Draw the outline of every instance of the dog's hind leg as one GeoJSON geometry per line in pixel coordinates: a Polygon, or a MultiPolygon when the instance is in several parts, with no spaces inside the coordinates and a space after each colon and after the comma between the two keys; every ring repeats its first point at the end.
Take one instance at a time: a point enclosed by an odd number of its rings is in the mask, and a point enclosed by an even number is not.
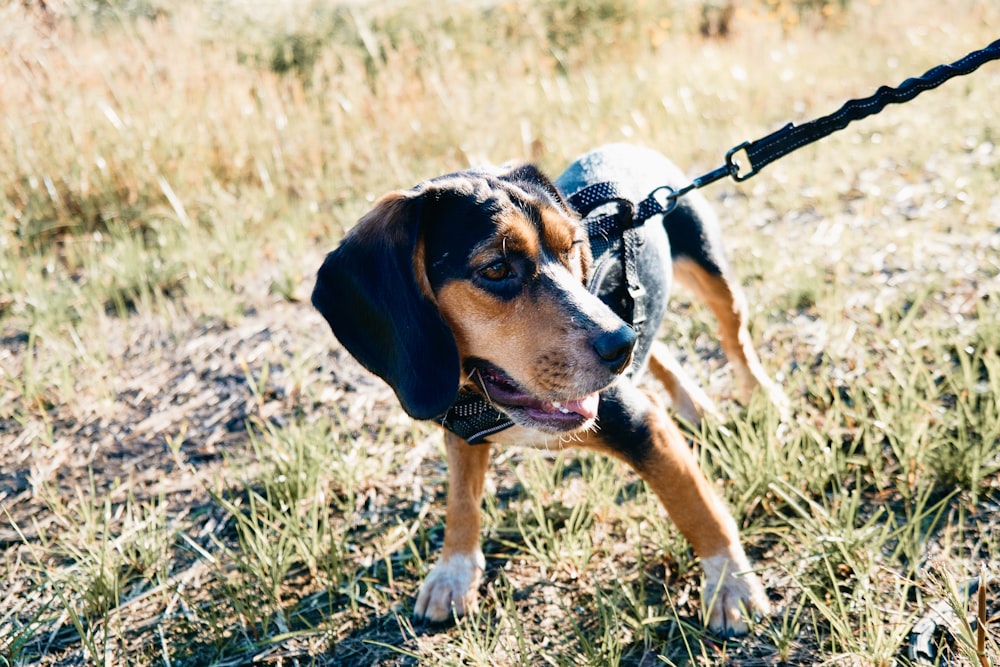
{"type": "Polygon", "coordinates": [[[734,370],[738,388],[737,396],[746,404],[755,388],[760,387],[771,401],[786,415],[788,410],[788,399],[765,371],[753,346],[747,326],[748,308],[746,299],[725,255],[719,221],[709,202],[700,193],[694,192],[684,197],[677,206],[663,221],[671,247],[673,277],[711,309],[718,323],[718,332],[722,349],[734,370]]]}
{"type": "Polygon", "coordinates": [[[722,270],[716,272],[689,258],[681,257],[675,259],[673,266],[674,277],[710,308],[718,323],[718,333],[722,349],[733,367],[739,389],[739,396],[742,402],[746,403],[754,389],[760,386],[771,402],[784,412],[788,411],[788,401],[780,387],[769,377],[760,360],[752,343],[747,324],[747,303],[742,291],[734,280],[728,278],[722,270]]]}
{"type": "Polygon", "coordinates": [[[684,370],[664,344],[656,340],[652,345],[649,363],[649,370],[669,393],[674,409],[681,418],[693,426],[699,425],[702,414],[710,414],[719,420],[720,414],[713,402],[701,388],[684,370]]]}

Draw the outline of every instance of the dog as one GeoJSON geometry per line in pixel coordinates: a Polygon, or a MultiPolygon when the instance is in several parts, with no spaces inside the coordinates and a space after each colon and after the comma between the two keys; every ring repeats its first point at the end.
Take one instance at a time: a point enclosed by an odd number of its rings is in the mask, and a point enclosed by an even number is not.
{"type": "Polygon", "coordinates": [[[479,545],[481,501],[491,445],[524,444],[553,448],[580,447],[616,457],[631,466],[657,495],[703,565],[706,625],[722,637],[746,634],[752,617],[769,614],[769,601],[743,550],[733,518],[701,471],[683,433],[654,395],[637,383],[646,368],[664,385],[679,416],[693,423],[715,407],[656,338],[674,278],[707,304],[718,320],[720,341],[745,397],[759,386],[774,403],[785,404],[782,392],[764,370],[747,333],[747,303],[724,257],[718,221],[707,201],[695,192],[682,198],[672,211],[656,210],[638,225],[628,223],[657,190],[684,184],[684,174],[664,156],[648,148],[615,143],[580,156],[553,182],[530,164],[470,169],[438,177],[381,197],[325,258],[311,299],[345,349],[393,388],[404,410],[412,417],[445,425],[449,481],[442,555],[423,583],[413,610],[415,618],[439,623],[473,610],[486,561],[479,545]]]}

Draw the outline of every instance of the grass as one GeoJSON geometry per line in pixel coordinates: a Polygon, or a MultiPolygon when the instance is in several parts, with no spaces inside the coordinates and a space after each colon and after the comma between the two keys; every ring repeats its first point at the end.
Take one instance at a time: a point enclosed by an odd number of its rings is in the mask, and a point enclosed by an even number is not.
{"type": "MultiPolygon", "coordinates": [[[[978,610],[959,593],[963,582],[1000,562],[1000,315],[997,103],[1000,73],[995,63],[782,159],[745,184],[715,184],[705,191],[724,219],[728,248],[750,298],[753,338],[794,404],[788,423],[763,401],[735,406],[693,436],[705,468],[731,505],[777,611],[742,641],[720,642],[701,628],[698,563],[646,487],[618,464],[598,457],[495,450],[484,514],[487,571],[479,610],[454,626],[432,633],[409,622],[414,596],[442,544],[446,471],[439,432],[403,417],[390,392],[345,356],[306,301],[320,258],[381,193],[475,162],[530,158],[554,173],[573,156],[604,141],[626,140],[660,147],[694,176],[720,164],[725,149],[954,59],[995,39],[1000,10],[978,1],[742,2],[727,20],[716,2],[513,2],[386,4],[17,3],[0,8],[0,74],[6,103],[0,142],[0,604],[0,665],[473,664],[773,664],[906,665],[913,626],[937,608],[948,611],[936,648],[949,664],[999,665],[996,582],[987,586],[984,656],[968,619],[978,610]]],[[[713,397],[732,393],[707,312],[678,292],[662,334],[713,397]]]]}

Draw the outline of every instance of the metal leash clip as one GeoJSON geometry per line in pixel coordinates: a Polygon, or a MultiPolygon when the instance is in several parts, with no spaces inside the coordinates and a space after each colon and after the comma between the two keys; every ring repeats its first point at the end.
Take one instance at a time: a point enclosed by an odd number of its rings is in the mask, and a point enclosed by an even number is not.
{"type": "Polygon", "coordinates": [[[747,180],[758,173],[759,169],[754,166],[748,152],[749,147],[751,142],[745,140],[744,142],[732,148],[726,153],[725,158],[726,167],[728,170],[728,175],[732,177],[735,181],[740,182],[747,180]],[[741,153],[744,155],[749,166],[747,170],[741,172],[741,164],[737,161],[736,156],[741,153]]]}

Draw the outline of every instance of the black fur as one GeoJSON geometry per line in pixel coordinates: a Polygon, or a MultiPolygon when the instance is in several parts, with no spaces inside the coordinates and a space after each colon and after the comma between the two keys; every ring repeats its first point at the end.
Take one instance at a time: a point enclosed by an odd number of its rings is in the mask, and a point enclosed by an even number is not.
{"type": "Polygon", "coordinates": [[[477,201],[477,196],[448,190],[428,196],[424,206],[426,219],[434,220],[435,224],[425,226],[424,235],[426,270],[431,287],[436,291],[447,282],[451,280],[469,279],[468,266],[469,254],[475,246],[493,234],[495,226],[491,214],[500,209],[495,201],[477,201]]]}
{"type": "Polygon", "coordinates": [[[652,446],[652,433],[650,429],[648,416],[651,406],[650,399],[632,383],[620,382],[601,393],[598,411],[598,421],[602,438],[622,454],[633,467],[641,467],[652,446]]]}

